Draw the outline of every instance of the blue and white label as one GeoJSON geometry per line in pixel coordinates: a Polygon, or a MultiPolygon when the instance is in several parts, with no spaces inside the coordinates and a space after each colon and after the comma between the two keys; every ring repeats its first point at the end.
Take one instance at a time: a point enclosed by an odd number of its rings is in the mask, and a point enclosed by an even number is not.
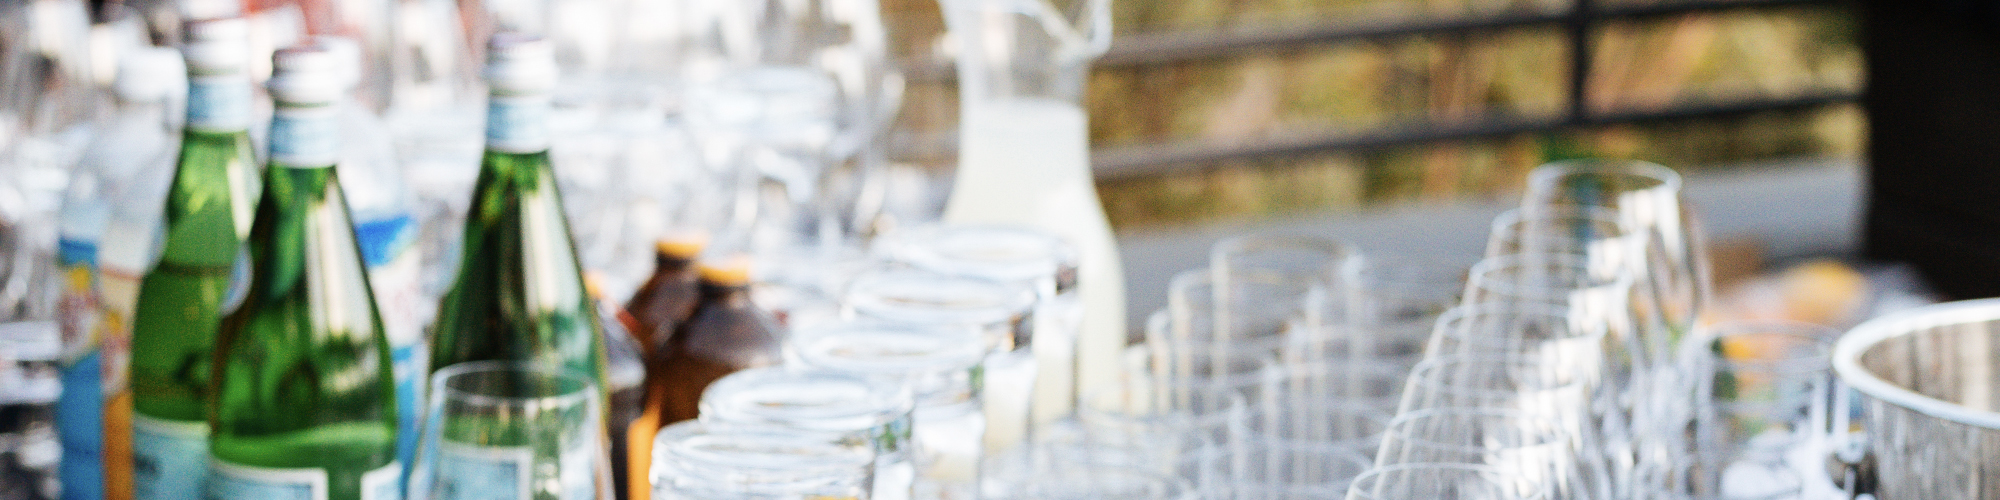
{"type": "Polygon", "coordinates": [[[205,422],[185,422],[156,419],[134,413],[132,417],[133,437],[133,474],[135,498],[141,500],[196,500],[202,497],[209,470],[208,428],[205,422]]]}
{"type": "Polygon", "coordinates": [[[396,461],[376,470],[365,473],[361,478],[360,491],[360,500],[402,500],[405,469],[400,461],[396,461]]]}
{"type": "Polygon", "coordinates": [[[594,478],[599,469],[592,466],[594,457],[600,449],[586,444],[573,447],[561,455],[560,481],[563,498],[570,499],[584,499],[597,498],[594,478]]]}
{"type": "Polygon", "coordinates": [[[216,460],[211,464],[211,477],[208,485],[206,499],[213,500],[257,499],[266,500],[328,500],[328,474],[322,468],[269,468],[240,465],[216,460]]]}
{"type": "Polygon", "coordinates": [[[370,220],[356,220],[355,225],[356,234],[364,262],[371,270],[390,265],[414,245],[418,231],[415,217],[408,213],[398,213],[388,216],[370,220]]]}
{"type": "Polygon", "coordinates": [[[269,134],[269,159],[276,165],[292,167],[322,167],[334,165],[340,156],[338,108],[329,105],[307,107],[281,106],[276,110],[269,134]]]}
{"type": "Polygon", "coordinates": [[[480,447],[446,442],[440,449],[433,500],[491,500],[510,499],[529,500],[532,496],[533,455],[528,447],[480,447]]]}
{"type": "Polygon", "coordinates": [[[190,78],[186,127],[200,131],[219,132],[245,131],[249,126],[253,94],[248,78],[240,74],[200,76],[190,78]]]}
{"type": "Polygon", "coordinates": [[[514,96],[491,96],[487,119],[486,142],[487,149],[500,152],[517,154],[543,152],[550,147],[548,120],[551,113],[551,99],[547,94],[514,96]]]}

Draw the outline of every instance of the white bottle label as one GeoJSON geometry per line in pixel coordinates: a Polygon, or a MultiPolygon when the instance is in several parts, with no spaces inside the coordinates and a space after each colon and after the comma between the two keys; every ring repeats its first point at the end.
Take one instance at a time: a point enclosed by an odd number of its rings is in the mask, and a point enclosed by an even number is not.
{"type": "Polygon", "coordinates": [[[216,132],[230,132],[247,130],[249,126],[253,93],[248,78],[240,74],[196,76],[190,79],[186,126],[197,131],[216,132]]]}
{"type": "Polygon", "coordinates": [[[546,481],[555,479],[559,499],[597,499],[595,475],[600,469],[594,466],[597,449],[584,442],[562,453],[552,471],[549,463],[537,464],[529,447],[486,447],[449,443],[441,445],[432,497],[436,500],[468,500],[529,499],[533,497],[538,485],[547,485],[546,481]]]}
{"type": "Polygon", "coordinates": [[[195,500],[201,498],[209,469],[208,440],[208,429],[205,422],[185,422],[155,419],[134,413],[132,417],[133,437],[133,473],[135,498],[142,500],[195,500]]]}
{"type": "Polygon", "coordinates": [[[267,468],[228,463],[216,459],[212,464],[211,474],[207,490],[209,500],[255,499],[270,500],[328,500],[328,473],[322,468],[267,468]]]}
{"type": "Polygon", "coordinates": [[[447,443],[440,448],[433,498],[437,500],[489,500],[512,499],[528,500],[532,497],[531,478],[533,462],[532,451],[526,447],[484,447],[447,443]]]}
{"type": "Polygon", "coordinates": [[[403,479],[404,471],[403,462],[393,461],[387,465],[363,474],[360,481],[360,500],[403,500],[403,479]]]}
{"type": "MultiPolygon", "coordinates": [[[[216,460],[211,464],[212,468],[207,490],[209,500],[261,499],[266,500],[327,500],[330,494],[329,476],[323,468],[268,468],[242,465],[216,460]]],[[[400,485],[402,470],[401,462],[392,462],[382,467],[365,473],[360,477],[359,500],[401,500],[402,496],[400,485]]]]}
{"type": "Polygon", "coordinates": [[[560,480],[562,499],[590,499],[597,498],[595,476],[601,469],[593,466],[595,456],[601,448],[579,444],[562,453],[560,480]]]}
{"type": "Polygon", "coordinates": [[[486,146],[488,150],[517,154],[547,151],[550,143],[548,122],[551,111],[551,98],[545,94],[513,96],[491,96],[487,119],[486,146]]]}
{"type": "Polygon", "coordinates": [[[304,107],[278,106],[269,133],[269,158],[273,164],[290,167],[323,167],[333,165],[338,161],[340,155],[338,109],[335,105],[304,107]]]}

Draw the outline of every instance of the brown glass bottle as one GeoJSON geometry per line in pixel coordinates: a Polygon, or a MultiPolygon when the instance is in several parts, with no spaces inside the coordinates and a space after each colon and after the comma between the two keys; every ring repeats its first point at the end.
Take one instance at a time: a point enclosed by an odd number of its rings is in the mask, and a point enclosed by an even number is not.
{"type": "MultiPolygon", "coordinates": [[[[629,470],[638,471],[650,470],[652,436],[665,426],[697,417],[700,397],[709,384],[735,371],[780,363],[783,334],[772,315],[750,302],[748,258],[736,256],[726,259],[697,262],[696,302],[692,314],[676,328],[653,337],[647,357],[646,409],[629,428],[629,470]]],[[[648,482],[635,475],[627,484],[633,499],[649,498],[648,482]]]]}
{"type": "Polygon", "coordinates": [[[661,427],[698,417],[698,404],[703,390],[715,380],[741,369],[775,365],[781,362],[782,333],[772,315],[751,302],[748,282],[749,266],[746,258],[736,257],[699,263],[698,304],[692,314],[666,337],[656,338],[648,368],[648,406],[659,410],[661,427]]]}
{"type": "Polygon", "coordinates": [[[698,273],[693,261],[704,245],[699,239],[663,239],[656,243],[656,269],[649,279],[637,290],[626,305],[625,311],[637,326],[630,331],[648,351],[655,342],[656,332],[671,332],[692,315],[698,302],[698,273]]]}

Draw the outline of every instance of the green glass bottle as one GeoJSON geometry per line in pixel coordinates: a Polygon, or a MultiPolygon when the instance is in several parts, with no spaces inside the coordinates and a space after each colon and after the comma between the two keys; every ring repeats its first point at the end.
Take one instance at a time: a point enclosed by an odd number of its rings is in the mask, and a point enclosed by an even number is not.
{"type": "Polygon", "coordinates": [[[246,73],[248,29],[241,18],[189,21],[184,51],[189,73],[187,120],[177,167],[164,210],[163,244],[159,261],[141,280],[132,327],[129,369],[132,409],[132,451],[130,463],[135,498],[142,500],[186,500],[200,497],[208,465],[206,407],[215,335],[242,242],[250,226],[257,179],[257,166],[248,133],[252,94],[246,73]]]}
{"type": "Polygon", "coordinates": [[[584,286],[550,160],[547,121],[556,72],[550,44],[537,37],[504,33],[493,36],[486,72],[491,93],[488,115],[486,149],[466,220],[461,259],[454,281],[441,300],[432,340],[431,371],[468,361],[505,360],[560,366],[586,375],[604,390],[605,357],[599,320],[584,286]]]}
{"type": "Polygon", "coordinates": [[[225,317],[219,329],[210,410],[212,466],[208,488],[210,500],[251,499],[393,500],[400,497],[402,466],[396,459],[397,426],[393,372],[386,338],[334,166],[339,156],[339,114],[343,93],[334,52],[318,46],[300,46],[277,51],[270,86],[276,104],[269,142],[269,164],[249,241],[252,269],[242,305],[225,317]]]}

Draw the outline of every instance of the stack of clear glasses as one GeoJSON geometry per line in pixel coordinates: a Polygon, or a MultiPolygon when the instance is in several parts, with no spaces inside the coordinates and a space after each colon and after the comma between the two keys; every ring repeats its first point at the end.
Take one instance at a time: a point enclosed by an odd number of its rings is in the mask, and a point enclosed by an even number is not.
{"type": "MultiPolygon", "coordinates": [[[[1143,342],[1128,349],[1117,384],[1084,391],[1067,441],[1054,431],[1036,436],[1037,469],[1060,470],[1110,463],[1183,478],[1202,499],[1337,499],[1372,465],[1378,447],[1392,430],[1407,378],[1419,362],[1433,323],[1459,301],[1466,269],[1438,259],[1364,257],[1349,245],[1309,236],[1273,234],[1232,237],[1213,246],[1208,268],[1182,272],[1170,281],[1167,307],[1148,317],[1143,342]]],[[[1394,479],[1430,472],[1392,473],[1394,479]]]]}
{"type": "Polygon", "coordinates": [[[1348,499],[1433,497],[1444,498],[1650,498],[1684,493],[1687,482],[1677,464],[1686,455],[1683,380],[1673,363],[1672,346],[1688,335],[1707,296],[1707,280],[1700,242],[1681,200],[1679,176],[1666,168],[1638,162],[1576,161],[1545,165],[1531,173],[1522,206],[1497,218],[1492,227],[1485,257],[1470,272],[1461,302],[1435,322],[1423,359],[1410,374],[1396,415],[1374,457],[1378,475],[1353,483],[1348,499]]]}
{"type": "Polygon", "coordinates": [[[1679,176],[1667,168],[1642,162],[1585,160],[1547,164],[1531,173],[1522,206],[1500,216],[1493,224],[1485,257],[1471,269],[1461,302],[1436,321],[1422,360],[1409,375],[1397,412],[1375,454],[1372,475],[1354,481],[1346,498],[1767,499],[1833,498],[1824,475],[1826,437],[1841,419],[1828,409],[1834,389],[1825,359],[1834,335],[1824,327],[1781,323],[1701,324],[1701,314],[1711,295],[1701,232],[1682,202],[1679,176]]]}

